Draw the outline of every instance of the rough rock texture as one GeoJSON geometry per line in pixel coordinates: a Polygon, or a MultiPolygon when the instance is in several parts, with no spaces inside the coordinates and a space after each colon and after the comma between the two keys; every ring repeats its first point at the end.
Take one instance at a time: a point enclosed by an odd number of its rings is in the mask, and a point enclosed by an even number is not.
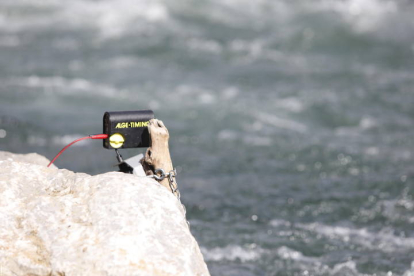
{"type": "Polygon", "coordinates": [[[196,241],[192,236],[187,225],[182,208],[172,193],[152,179],[114,172],[93,176],[61,169],[46,167],[48,160],[38,154],[18,155],[0,151],[0,275],[164,275],[210,275],[196,241]]]}

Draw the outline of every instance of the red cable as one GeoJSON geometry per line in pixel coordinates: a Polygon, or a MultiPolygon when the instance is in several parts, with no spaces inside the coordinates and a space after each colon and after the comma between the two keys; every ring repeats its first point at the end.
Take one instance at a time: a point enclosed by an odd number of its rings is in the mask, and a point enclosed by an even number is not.
{"type": "Polygon", "coordinates": [[[53,159],[47,166],[47,167],[51,167],[50,166],[63,152],[72,145],[77,142],[88,139],[104,139],[108,138],[108,135],[106,134],[98,134],[96,135],[91,135],[81,138],[78,139],[72,142],[63,148],[53,159]]]}

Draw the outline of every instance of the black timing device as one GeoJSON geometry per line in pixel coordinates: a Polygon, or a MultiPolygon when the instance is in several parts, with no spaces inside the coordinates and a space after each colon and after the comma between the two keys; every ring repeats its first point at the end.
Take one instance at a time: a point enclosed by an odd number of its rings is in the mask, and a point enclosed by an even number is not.
{"type": "Polygon", "coordinates": [[[139,164],[139,160],[130,161],[128,162],[124,161],[118,149],[125,148],[138,148],[149,147],[151,144],[148,126],[150,120],[155,118],[152,110],[138,110],[136,111],[127,111],[105,112],[103,119],[103,134],[89,135],[78,139],[65,146],[52,160],[48,165],[48,167],[68,148],[75,143],[87,139],[103,139],[103,147],[109,149],[115,149],[117,155],[119,170],[126,173],[133,173],[134,169],[134,163],[139,164]]]}
{"type": "Polygon", "coordinates": [[[150,138],[148,128],[149,120],[154,119],[154,113],[150,110],[138,110],[136,111],[127,111],[105,112],[103,119],[103,133],[108,135],[108,138],[103,140],[103,144],[104,148],[110,149],[133,148],[150,147],[150,138]]]}

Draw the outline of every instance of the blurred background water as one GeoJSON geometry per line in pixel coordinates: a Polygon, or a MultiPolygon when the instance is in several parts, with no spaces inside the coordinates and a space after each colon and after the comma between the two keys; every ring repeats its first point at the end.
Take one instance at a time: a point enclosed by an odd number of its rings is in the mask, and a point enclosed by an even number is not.
{"type": "MultiPolygon", "coordinates": [[[[269,0],[184,0],[180,1],[142,0],[71,0],[0,0],[0,149],[20,153],[37,152],[51,158],[65,145],[76,138],[102,131],[102,116],[105,111],[151,109],[169,127],[173,162],[179,171],[178,181],[193,233],[200,245],[212,275],[414,275],[414,139],[414,17],[414,6],[411,1],[369,0],[319,0],[315,1],[269,0]]],[[[61,168],[94,174],[115,170],[115,153],[102,148],[101,141],[80,142],[64,153],[55,164],[61,168]]],[[[124,157],[135,155],[139,150],[123,151],[124,157]]]]}

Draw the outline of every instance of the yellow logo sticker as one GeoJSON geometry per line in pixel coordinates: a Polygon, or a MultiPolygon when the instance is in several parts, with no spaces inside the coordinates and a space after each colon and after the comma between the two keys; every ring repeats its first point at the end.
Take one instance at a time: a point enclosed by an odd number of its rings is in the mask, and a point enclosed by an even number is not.
{"type": "Polygon", "coordinates": [[[149,121],[145,121],[147,122],[127,122],[117,123],[116,127],[114,128],[134,128],[143,127],[147,127],[149,123],[149,121]]]}

